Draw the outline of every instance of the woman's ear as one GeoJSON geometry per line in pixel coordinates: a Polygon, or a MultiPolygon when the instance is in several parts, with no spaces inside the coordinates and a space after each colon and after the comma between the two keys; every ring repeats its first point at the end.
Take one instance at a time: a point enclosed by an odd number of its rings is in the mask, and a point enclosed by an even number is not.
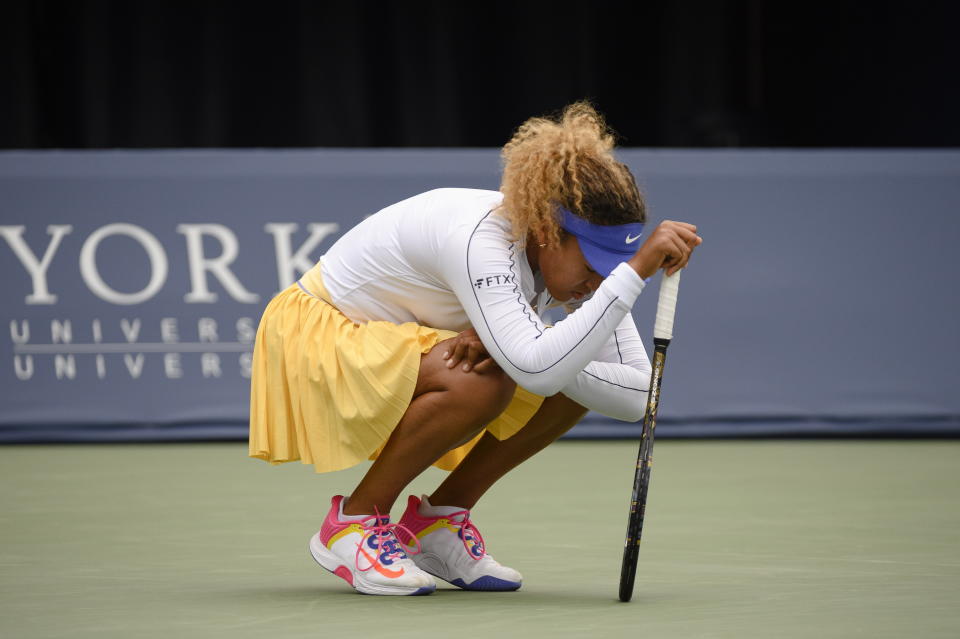
{"type": "Polygon", "coordinates": [[[545,248],[547,245],[544,235],[540,230],[533,230],[530,234],[533,243],[539,248],[545,248]]]}

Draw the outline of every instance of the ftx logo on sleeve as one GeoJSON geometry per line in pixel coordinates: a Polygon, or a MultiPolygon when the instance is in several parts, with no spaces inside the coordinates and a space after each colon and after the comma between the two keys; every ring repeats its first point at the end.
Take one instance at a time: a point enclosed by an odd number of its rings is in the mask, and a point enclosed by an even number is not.
{"type": "Polygon", "coordinates": [[[475,288],[479,289],[487,287],[510,284],[508,285],[515,285],[516,281],[515,278],[516,276],[512,274],[497,274],[476,278],[473,283],[475,288]]]}

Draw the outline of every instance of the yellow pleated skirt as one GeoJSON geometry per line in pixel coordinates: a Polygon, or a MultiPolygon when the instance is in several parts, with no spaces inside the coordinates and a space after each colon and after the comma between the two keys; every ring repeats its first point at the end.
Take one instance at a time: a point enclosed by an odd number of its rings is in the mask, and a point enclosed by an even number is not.
{"type": "MultiPolygon", "coordinates": [[[[314,466],[317,473],[346,469],[368,459],[375,459],[406,411],[415,389],[422,354],[429,352],[436,344],[457,334],[412,323],[396,324],[379,320],[356,325],[333,305],[323,283],[318,264],[299,281],[275,296],[266,307],[258,328],[253,356],[250,411],[249,456],[277,464],[299,460],[314,466]]],[[[539,408],[544,398],[518,387],[510,406],[484,429],[502,441],[519,431],[539,408]]],[[[457,467],[482,434],[475,439],[445,454],[433,464],[446,471],[457,467]]]]}

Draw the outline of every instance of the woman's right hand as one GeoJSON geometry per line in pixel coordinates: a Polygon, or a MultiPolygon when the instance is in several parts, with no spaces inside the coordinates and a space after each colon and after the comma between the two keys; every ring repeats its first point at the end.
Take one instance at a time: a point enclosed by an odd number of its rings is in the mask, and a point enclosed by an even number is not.
{"type": "Polygon", "coordinates": [[[490,356],[475,330],[471,328],[444,342],[444,352],[442,357],[446,362],[446,368],[452,368],[460,364],[464,372],[474,371],[480,374],[499,369],[498,363],[490,356]]]}
{"type": "Polygon", "coordinates": [[[672,221],[663,221],[653,232],[628,262],[643,279],[651,277],[658,269],[663,268],[667,275],[671,275],[687,265],[694,249],[702,243],[702,238],[696,234],[697,227],[688,223],[672,221]]]}

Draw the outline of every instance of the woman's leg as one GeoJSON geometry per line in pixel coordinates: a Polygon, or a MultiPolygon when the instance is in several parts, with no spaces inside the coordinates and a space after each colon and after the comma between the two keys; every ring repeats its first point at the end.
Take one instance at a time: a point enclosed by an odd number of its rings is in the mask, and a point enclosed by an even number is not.
{"type": "Polygon", "coordinates": [[[508,439],[500,441],[487,432],[466,457],[429,498],[432,505],[448,505],[471,509],[483,494],[498,480],[509,471],[557,439],[579,421],[588,410],[560,393],[545,399],[539,410],[520,431],[508,439]]]}
{"type": "Polygon", "coordinates": [[[501,370],[479,374],[474,371],[466,373],[458,368],[448,369],[442,355],[447,348],[442,341],[421,359],[421,366],[413,397],[409,407],[380,454],[343,507],[344,514],[371,514],[377,508],[382,513],[387,513],[405,486],[446,452],[470,440],[487,424],[503,412],[511,400],[516,384],[501,370]]]}

